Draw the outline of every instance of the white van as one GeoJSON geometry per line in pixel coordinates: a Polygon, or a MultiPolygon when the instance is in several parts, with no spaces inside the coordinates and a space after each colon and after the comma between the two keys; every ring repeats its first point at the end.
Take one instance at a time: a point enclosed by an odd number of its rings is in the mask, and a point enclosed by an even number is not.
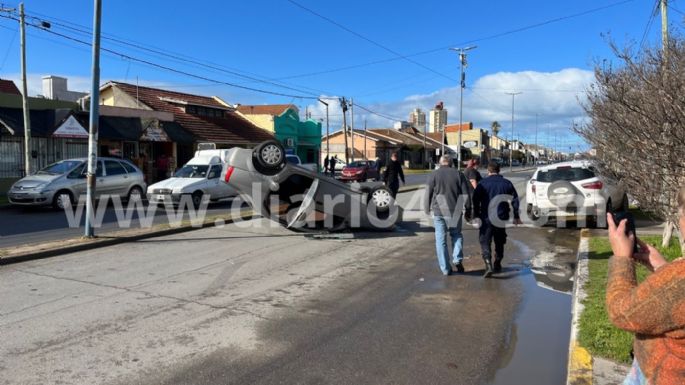
{"type": "Polygon", "coordinates": [[[226,198],[236,196],[237,192],[227,184],[221,181],[221,176],[224,171],[226,159],[230,156],[231,149],[209,149],[196,151],[195,156],[186,164],[175,172],[173,177],[148,186],[147,195],[150,204],[163,204],[167,200],[177,205],[183,196],[190,196],[195,207],[199,206],[205,196],[211,201],[215,201],[226,198]]]}

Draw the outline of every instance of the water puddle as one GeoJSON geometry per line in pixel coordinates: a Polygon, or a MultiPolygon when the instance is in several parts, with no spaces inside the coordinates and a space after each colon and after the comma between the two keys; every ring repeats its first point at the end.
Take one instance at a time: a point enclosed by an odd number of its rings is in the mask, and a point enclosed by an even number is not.
{"type": "Polygon", "coordinates": [[[547,244],[540,247],[537,252],[522,242],[510,239],[523,256],[530,256],[518,267],[526,273],[520,275],[524,288],[524,299],[515,323],[510,332],[507,346],[494,377],[488,384],[493,385],[509,385],[513,384],[544,385],[565,383],[567,368],[568,345],[570,333],[573,277],[576,259],[572,244],[577,241],[564,241],[562,245],[547,244]]]}

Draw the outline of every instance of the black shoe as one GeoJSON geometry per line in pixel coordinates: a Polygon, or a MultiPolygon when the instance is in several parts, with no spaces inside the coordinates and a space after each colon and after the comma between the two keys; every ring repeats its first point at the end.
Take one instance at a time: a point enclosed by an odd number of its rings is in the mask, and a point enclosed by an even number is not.
{"type": "Polygon", "coordinates": [[[500,272],[502,271],[502,267],[501,262],[500,260],[495,260],[493,269],[495,273],[496,272],[500,272]]]}
{"type": "Polygon", "coordinates": [[[465,271],[463,264],[461,262],[456,264],[455,263],[455,267],[458,273],[464,273],[465,271]]]}
{"type": "Polygon", "coordinates": [[[493,269],[492,264],[490,260],[485,260],[485,271],[483,277],[483,278],[487,278],[491,277],[493,273],[493,269]]]}

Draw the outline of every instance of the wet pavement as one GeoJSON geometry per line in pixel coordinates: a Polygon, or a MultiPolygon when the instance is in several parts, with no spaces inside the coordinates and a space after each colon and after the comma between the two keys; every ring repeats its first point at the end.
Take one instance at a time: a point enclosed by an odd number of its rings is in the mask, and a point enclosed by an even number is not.
{"type": "Polygon", "coordinates": [[[3,338],[0,383],[205,384],[520,384],[543,385],[564,383],[570,321],[572,280],[579,230],[550,228],[510,228],[503,272],[485,280],[475,228],[464,227],[466,273],[447,277],[440,275],[434,253],[433,229],[408,222],[392,233],[359,233],[337,237],[312,237],[292,233],[280,227],[245,228],[235,224],[14,265],[0,269],[0,280],[3,338]]]}
{"type": "Polygon", "coordinates": [[[518,267],[526,273],[520,275],[524,289],[524,298],[511,331],[506,351],[494,378],[487,384],[496,385],[525,384],[565,384],[572,301],[573,275],[575,271],[578,236],[578,230],[544,228],[539,231],[547,232],[547,239],[543,242],[530,239],[525,243],[514,239],[516,245],[523,255],[529,255],[530,259],[518,267]]]}

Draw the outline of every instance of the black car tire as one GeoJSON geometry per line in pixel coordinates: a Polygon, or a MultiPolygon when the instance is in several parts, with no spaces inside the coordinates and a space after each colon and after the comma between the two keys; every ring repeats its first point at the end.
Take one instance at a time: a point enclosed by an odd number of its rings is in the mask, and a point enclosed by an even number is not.
{"type": "Polygon", "coordinates": [[[195,209],[198,209],[200,206],[202,202],[203,195],[202,191],[196,191],[191,195],[192,203],[195,209]]]}
{"type": "Polygon", "coordinates": [[[69,201],[72,205],[73,207],[74,202],[74,198],[72,194],[72,193],[67,190],[61,190],[57,192],[56,192],[53,198],[52,205],[53,208],[57,210],[64,210],[64,202],[61,200],[65,197],[68,197],[69,201]]]}
{"type": "Polygon", "coordinates": [[[137,195],[138,195],[141,201],[144,200],[144,196],[142,188],[138,186],[133,186],[130,190],[127,195],[127,202],[130,202],[133,197],[137,195]]]}
{"type": "Polygon", "coordinates": [[[369,192],[368,204],[373,205],[378,213],[390,211],[389,210],[394,201],[391,192],[389,188],[383,185],[376,187],[369,192]]]}
{"type": "Polygon", "coordinates": [[[283,169],[286,163],[286,155],[285,150],[281,143],[275,140],[269,140],[258,145],[253,152],[253,165],[261,172],[268,175],[273,175],[283,169]]]}

